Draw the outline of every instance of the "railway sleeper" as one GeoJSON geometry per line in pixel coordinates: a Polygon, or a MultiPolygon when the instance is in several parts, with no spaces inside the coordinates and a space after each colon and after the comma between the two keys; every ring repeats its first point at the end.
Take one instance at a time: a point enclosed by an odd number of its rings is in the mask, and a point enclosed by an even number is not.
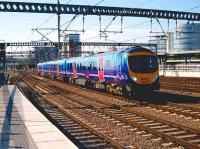
{"type": "Polygon", "coordinates": [[[193,143],[200,144],[200,138],[195,139],[189,140],[189,142],[193,143]]]}
{"type": "MultiPolygon", "coordinates": [[[[135,116],[131,116],[124,119],[135,121],[135,118],[134,120],[135,116]]],[[[124,118],[124,117],[123,116],[123,118],[124,118]]]]}
{"type": "Polygon", "coordinates": [[[67,121],[69,120],[62,120],[61,123],[62,121],[62,125],[67,127],[68,126],[73,126],[73,125],[77,126],[79,124],[77,124],[71,120],[67,121]]]}
{"type": "Polygon", "coordinates": [[[91,135],[91,132],[87,131],[85,132],[81,132],[77,133],[75,132],[70,134],[73,136],[82,136],[91,135]]]}
{"type": "Polygon", "coordinates": [[[104,142],[103,140],[96,138],[90,139],[92,138],[88,139],[80,140],[80,142],[86,144],[86,145],[89,144],[98,144],[104,142]]]}
{"type": "Polygon", "coordinates": [[[163,123],[158,123],[160,122],[156,123],[144,124],[146,126],[157,126],[162,124],[163,123]]]}
{"type": "Polygon", "coordinates": [[[176,138],[181,139],[191,138],[199,136],[196,134],[189,134],[187,135],[176,136],[176,138]]]}
{"type": "Polygon", "coordinates": [[[73,127],[75,127],[75,128],[80,126],[81,128],[81,126],[75,123],[69,124],[65,124],[61,123],[60,125],[65,128],[69,128],[69,129],[73,127]]]}
{"type": "Polygon", "coordinates": [[[165,128],[167,129],[163,129],[157,130],[161,132],[166,132],[178,130],[178,128],[165,128]]]}
{"type": "Polygon", "coordinates": [[[91,149],[92,148],[93,148],[96,149],[94,148],[98,149],[96,148],[103,149],[105,147],[109,146],[108,145],[107,143],[101,142],[103,143],[93,144],[87,144],[86,147],[91,149]]]}
{"type": "Polygon", "coordinates": [[[168,132],[165,134],[170,135],[178,135],[188,133],[185,131],[175,131],[173,132],[168,132]]]}
{"type": "Polygon", "coordinates": [[[147,120],[145,121],[140,121],[137,123],[144,124],[149,124],[155,121],[150,120],[147,120]]]}
{"type": "Polygon", "coordinates": [[[199,111],[193,111],[189,112],[192,114],[196,114],[199,115],[200,113],[199,111]]]}
{"type": "Polygon", "coordinates": [[[84,128],[81,126],[67,126],[69,127],[64,126],[65,129],[72,130],[80,130],[84,128]]]}
{"type": "Polygon", "coordinates": [[[83,128],[81,129],[68,129],[67,127],[67,131],[70,133],[77,133],[86,132],[88,130],[83,128]]]}
{"type": "Polygon", "coordinates": [[[85,136],[77,136],[76,139],[80,140],[84,140],[91,139],[91,140],[96,138],[96,136],[94,135],[89,135],[85,136]]]}
{"type": "Polygon", "coordinates": [[[137,119],[136,121],[139,123],[144,123],[148,121],[148,120],[144,118],[142,119],[137,119]]]}

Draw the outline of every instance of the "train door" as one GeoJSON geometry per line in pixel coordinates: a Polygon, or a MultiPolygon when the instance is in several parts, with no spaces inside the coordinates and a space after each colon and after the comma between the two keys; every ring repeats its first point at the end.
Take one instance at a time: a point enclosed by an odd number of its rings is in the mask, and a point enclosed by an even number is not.
{"type": "Polygon", "coordinates": [[[117,57],[118,70],[117,74],[118,73],[120,76],[122,72],[122,60],[121,55],[120,53],[117,57]]]}
{"type": "Polygon", "coordinates": [[[59,73],[61,70],[61,65],[60,64],[62,63],[57,63],[56,66],[56,72],[58,76],[59,74],[59,73]]]}
{"type": "Polygon", "coordinates": [[[103,81],[104,80],[104,76],[103,63],[103,57],[99,57],[99,62],[98,75],[100,81],[103,81]]]}
{"type": "Polygon", "coordinates": [[[48,70],[49,75],[51,70],[50,67],[51,67],[50,64],[47,65],[48,69],[48,70]]]}
{"type": "Polygon", "coordinates": [[[77,73],[76,62],[74,61],[73,73],[73,77],[76,78],[77,78],[77,73]]]}

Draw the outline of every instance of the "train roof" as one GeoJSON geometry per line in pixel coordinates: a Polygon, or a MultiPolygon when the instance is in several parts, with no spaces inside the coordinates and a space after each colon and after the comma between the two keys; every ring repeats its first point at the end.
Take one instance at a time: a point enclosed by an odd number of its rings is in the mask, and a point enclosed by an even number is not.
{"type": "Polygon", "coordinates": [[[139,46],[135,47],[127,48],[126,51],[127,53],[140,52],[147,52],[154,53],[154,52],[150,50],[143,47],[140,47],[139,46]]]}
{"type": "MultiPolygon", "coordinates": [[[[123,50],[118,51],[114,51],[102,53],[93,55],[94,56],[102,56],[112,54],[124,53],[124,52],[128,53],[139,52],[148,52],[155,53],[153,52],[152,51],[147,49],[143,47],[138,46],[136,47],[130,47],[123,50]]],[[[90,57],[89,55],[88,57],[90,57]]]]}
{"type": "Polygon", "coordinates": [[[91,56],[79,57],[74,57],[66,59],[58,60],[50,61],[42,63],[43,64],[52,64],[61,62],[66,61],[70,61],[76,59],[78,60],[90,58],[88,59],[93,58],[100,56],[112,55],[122,53],[127,53],[142,52],[149,52],[154,54],[154,52],[152,52],[152,51],[145,48],[143,47],[137,46],[135,47],[130,47],[123,50],[118,51],[104,52],[106,53],[96,54],[91,56]]]}

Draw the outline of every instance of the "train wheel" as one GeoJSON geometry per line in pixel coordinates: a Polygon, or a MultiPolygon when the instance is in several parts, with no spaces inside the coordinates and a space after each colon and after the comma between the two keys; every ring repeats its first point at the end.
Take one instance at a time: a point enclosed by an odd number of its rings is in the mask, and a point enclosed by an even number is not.
{"type": "Polygon", "coordinates": [[[85,87],[89,87],[89,81],[85,81],[85,87]]]}
{"type": "Polygon", "coordinates": [[[72,79],[72,83],[75,84],[76,84],[76,79],[72,79]]]}
{"type": "Polygon", "coordinates": [[[126,87],[125,85],[123,91],[125,95],[125,97],[132,98],[134,94],[133,89],[131,84],[129,83],[126,87]]]}
{"type": "Polygon", "coordinates": [[[131,97],[129,96],[130,92],[125,85],[124,87],[123,85],[122,94],[123,96],[127,98],[131,97]]]}
{"type": "Polygon", "coordinates": [[[67,82],[68,83],[69,82],[67,77],[64,76],[62,79],[62,80],[65,84],[67,82]]]}
{"type": "Polygon", "coordinates": [[[112,85],[108,85],[110,84],[106,85],[106,88],[107,92],[108,92],[112,94],[113,94],[113,89],[112,85]]]}

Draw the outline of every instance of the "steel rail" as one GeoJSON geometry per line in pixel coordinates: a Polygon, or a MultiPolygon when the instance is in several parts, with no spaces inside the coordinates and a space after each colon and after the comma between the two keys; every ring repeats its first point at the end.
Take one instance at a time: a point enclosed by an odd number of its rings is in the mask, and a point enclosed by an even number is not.
{"type": "MultiPolygon", "coordinates": [[[[103,133],[95,129],[89,125],[90,124],[85,123],[78,118],[74,115],[65,109],[64,110],[63,105],[58,105],[58,103],[49,99],[50,98],[46,97],[44,93],[41,93],[37,92],[39,95],[41,97],[50,104],[56,107],[60,111],[68,117],[82,125],[82,126],[86,128],[93,133],[101,138],[103,138],[107,141],[106,142],[110,143],[115,147],[119,148],[120,149],[126,149],[126,148],[123,144],[119,143],[116,139],[114,139],[103,133]]],[[[36,91],[36,90],[33,86],[29,85],[29,87],[36,91]]],[[[21,78],[22,80],[28,84],[30,84],[23,78],[21,78]]],[[[35,84],[37,84],[36,82],[35,84]]]]}
{"type": "MultiPolygon", "coordinates": [[[[190,148],[194,148],[198,146],[194,144],[189,142],[182,139],[180,139],[170,135],[165,134],[167,133],[160,132],[156,130],[143,125],[136,122],[135,122],[128,120],[116,115],[117,114],[113,114],[110,112],[106,111],[106,109],[99,108],[83,102],[78,101],[75,99],[71,98],[69,98],[75,102],[77,102],[85,106],[92,106],[93,109],[99,112],[103,113],[107,115],[123,122],[125,122],[133,126],[137,127],[146,131],[150,133],[152,133],[160,137],[163,137],[169,141],[172,141],[184,146],[186,146],[190,148]]],[[[190,128],[170,122],[169,121],[154,117],[155,116],[147,115],[145,113],[145,115],[135,111],[133,112],[130,108],[120,107],[121,110],[130,113],[135,114],[139,116],[157,121],[177,128],[180,128],[189,132],[191,132],[195,134],[200,134],[200,132],[199,130],[190,128]]],[[[69,92],[74,93],[81,96],[80,94],[76,92],[76,93],[69,90],[68,90],[69,92]]],[[[61,87],[55,86],[53,87],[57,88],[55,87],[59,88],[61,87]]],[[[62,92],[62,96],[65,96],[64,92],[63,94],[62,92]]],[[[91,98],[86,96],[85,98],[91,98]]],[[[49,83],[52,85],[54,84],[49,83]]],[[[90,99],[93,100],[95,99],[90,99]]]]}

